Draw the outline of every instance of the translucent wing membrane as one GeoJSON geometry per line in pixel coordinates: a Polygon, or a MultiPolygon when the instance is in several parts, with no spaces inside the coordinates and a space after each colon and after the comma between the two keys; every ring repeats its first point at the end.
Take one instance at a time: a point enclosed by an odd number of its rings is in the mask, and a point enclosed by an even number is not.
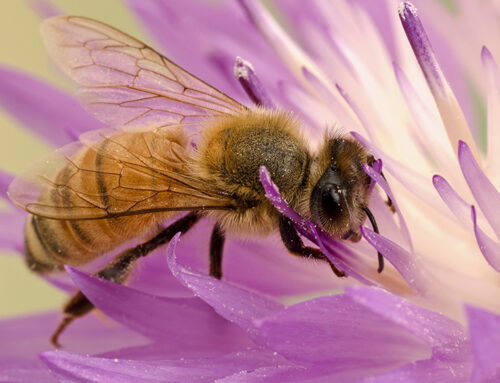
{"type": "Polygon", "coordinates": [[[154,128],[183,123],[196,123],[209,116],[221,116],[234,114],[246,109],[242,105],[184,70],[146,45],[111,27],[91,19],[72,16],[62,16],[47,20],[43,23],[42,34],[46,45],[51,55],[58,65],[82,87],[79,92],[80,98],[89,111],[100,120],[109,126],[116,127],[142,127],[154,128]]]}
{"type": "Polygon", "coordinates": [[[115,129],[107,129],[90,132],[82,136],[80,142],[75,142],[60,149],[38,162],[24,174],[15,179],[9,189],[9,196],[18,205],[32,214],[55,219],[95,219],[180,210],[231,209],[235,207],[233,199],[207,182],[191,175],[189,156],[184,149],[187,139],[181,127],[176,129],[140,132],[125,132],[115,129]]]}
{"type": "Polygon", "coordinates": [[[49,51],[56,63],[81,86],[79,94],[90,113],[113,128],[86,133],[76,142],[60,149],[36,164],[12,183],[8,194],[14,202],[32,214],[55,219],[94,219],[179,210],[230,209],[235,208],[235,201],[209,183],[192,175],[189,162],[187,133],[196,133],[206,118],[222,117],[242,112],[247,108],[184,70],[146,45],[111,27],[96,21],[80,17],[63,16],[46,20],[42,26],[42,35],[49,51]]]}

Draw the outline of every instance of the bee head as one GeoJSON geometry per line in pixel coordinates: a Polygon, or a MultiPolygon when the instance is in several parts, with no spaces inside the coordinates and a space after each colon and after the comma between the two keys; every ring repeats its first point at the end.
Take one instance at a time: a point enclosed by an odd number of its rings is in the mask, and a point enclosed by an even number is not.
{"type": "Polygon", "coordinates": [[[312,220],[336,238],[348,239],[355,242],[361,240],[360,226],[365,220],[367,216],[366,209],[368,205],[370,178],[364,171],[362,167],[363,163],[370,165],[374,162],[374,158],[354,139],[343,137],[327,137],[313,165],[311,174],[309,207],[312,220]]]}

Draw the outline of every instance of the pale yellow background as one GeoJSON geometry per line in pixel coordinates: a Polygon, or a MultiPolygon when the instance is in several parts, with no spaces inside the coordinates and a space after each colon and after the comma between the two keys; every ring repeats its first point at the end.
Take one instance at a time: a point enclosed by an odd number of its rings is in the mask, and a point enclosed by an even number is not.
{"type": "MultiPolygon", "coordinates": [[[[0,0],[0,63],[25,70],[61,87],[69,86],[52,67],[42,45],[39,30],[40,17],[30,8],[28,0],[0,0]]],[[[64,295],[48,285],[26,269],[21,257],[13,254],[0,254],[0,318],[60,307],[64,299],[64,295]]],[[[19,172],[51,149],[21,129],[17,123],[0,111],[0,167],[11,172],[19,172]]],[[[66,13],[91,17],[108,23],[144,40],[145,35],[132,15],[120,0],[53,0],[66,13]]]]}

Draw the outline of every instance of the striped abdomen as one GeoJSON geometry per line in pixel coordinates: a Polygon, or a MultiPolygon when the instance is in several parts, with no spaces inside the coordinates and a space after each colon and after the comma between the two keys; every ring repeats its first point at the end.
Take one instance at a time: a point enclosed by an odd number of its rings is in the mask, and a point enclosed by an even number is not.
{"type": "Polygon", "coordinates": [[[39,201],[61,209],[75,210],[76,214],[82,214],[81,206],[85,206],[85,213],[91,219],[50,219],[35,215],[29,216],[26,227],[25,239],[27,262],[32,270],[43,272],[59,269],[65,264],[78,265],[85,263],[116,248],[129,240],[147,235],[155,231],[160,223],[176,212],[159,212],[128,215],[135,210],[158,210],[159,206],[164,207],[190,205],[191,196],[172,192],[176,187],[173,182],[161,174],[161,170],[179,172],[184,165],[182,156],[184,148],[182,135],[177,139],[170,134],[166,137],[150,132],[134,132],[108,137],[97,143],[81,147],[54,177],[55,182],[65,187],[47,188],[42,194],[39,201]],[[106,218],[106,213],[113,218],[106,218]]]}

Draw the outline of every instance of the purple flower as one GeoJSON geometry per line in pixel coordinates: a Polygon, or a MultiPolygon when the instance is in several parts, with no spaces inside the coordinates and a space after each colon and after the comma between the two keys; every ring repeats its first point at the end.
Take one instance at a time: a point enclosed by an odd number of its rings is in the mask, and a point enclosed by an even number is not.
{"type": "MultiPolygon", "coordinates": [[[[452,13],[431,0],[416,0],[419,10],[406,1],[398,6],[391,0],[377,2],[376,10],[372,1],[312,1],[306,6],[298,0],[276,0],[273,4],[290,30],[283,28],[257,0],[225,1],[217,6],[193,0],[146,1],[128,0],[127,4],[174,61],[240,101],[292,110],[301,118],[312,148],[323,138],[325,127],[334,124],[361,142],[379,160],[364,169],[374,182],[370,208],[377,218],[380,234],[362,226],[363,242],[335,241],[306,218],[293,211],[282,197],[264,166],[259,173],[268,199],[294,223],[300,234],[318,246],[350,278],[334,279],[329,268],[290,257],[276,236],[250,243],[230,237],[225,247],[224,280],[208,277],[206,256],[211,223],[200,224],[180,240],[178,234],[167,246],[144,259],[134,271],[129,286],[118,285],[69,266],[66,273],[48,281],[67,290],[80,289],[106,318],[90,315],[76,322],[65,334],[63,350],[53,350],[48,340],[60,317],[56,313],[0,321],[0,381],[75,382],[306,382],[495,381],[500,379],[500,307],[497,298],[500,292],[500,212],[498,139],[500,79],[494,57],[498,50],[496,17],[500,11],[493,4],[472,6],[465,0],[455,2],[459,10],[452,13]],[[477,143],[482,127],[474,123],[474,100],[467,90],[472,82],[487,99],[487,149],[477,143]],[[377,273],[377,250],[389,263],[383,273],[377,273]],[[396,213],[392,215],[383,198],[386,193],[393,201],[396,213]],[[481,61],[471,58],[482,46],[481,61]]],[[[25,74],[3,67],[1,71],[0,105],[39,136],[56,146],[67,144],[84,132],[104,126],[84,111],[72,97],[25,74]]],[[[11,205],[0,213],[0,247],[22,253],[25,213],[11,205]]],[[[0,182],[3,200],[12,176],[2,172],[0,182]]],[[[36,5],[43,15],[58,12],[40,0],[36,5]]],[[[107,122],[105,113],[95,116],[107,122]]]]}

